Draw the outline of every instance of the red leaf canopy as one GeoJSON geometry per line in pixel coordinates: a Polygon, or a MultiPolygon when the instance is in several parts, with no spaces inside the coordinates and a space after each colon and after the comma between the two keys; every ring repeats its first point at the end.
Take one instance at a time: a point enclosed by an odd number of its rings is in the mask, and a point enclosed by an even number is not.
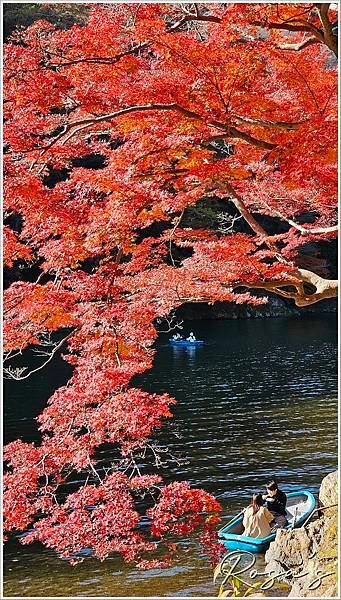
{"type": "Polygon", "coordinates": [[[27,348],[52,343],[53,353],[67,344],[65,357],[75,368],[67,385],[55,391],[39,419],[42,441],[36,445],[15,441],[6,447],[5,508],[7,531],[31,530],[24,542],[38,540],[74,561],[85,547],[102,559],[115,550],[129,560],[142,557],[155,547],[138,529],[138,491],[144,488],[159,496],[148,513],[152,536],[163,539],[169,534],[183,535],[201,525],[209,532],[220,505],[207,493],[177,482],[164,487],[158,476],[136,475],[135,465],[124,474],[114,466],[104,474],[96,468],[96,448],[107,442],[133,466],[135,452],[148,446],[151,434],[171,416],[172,397],[152,394],[130,387],[131,377],[151,367],[154,352],[151,347],[157,335],[155,322],[185,302],[225,300],[258,304],[267,300],[248,291],[259,287],[294,299],[298,305],[335,295],[336,285],[301,267],[296,260],[301,246],[312,240],[330,240],[336,232],[336,136],[337,128],[334,11],[317,4],[224,4],[181,6],[164,4],[117,4],[92,7],[88,23],[62,32],[42,20],[13,35],[5,51],[5,158],[6,262],[10,269],[19,264],[39,268],[38,281],[15,280],[6,291],[6,349],[9,358],[27,348]],[[231,202],[249,226],[248,233],[186,227],[186,209],[212,197],[231,202]],[[260,215],[277,217],[286,224],[285,234],[270,237],[260,222],[260,215]],[[78,471],[89,474],[77,491],[64,498],[60,487],[78,471]],[[314,223],[301,221],[303,213],[314,214],[314,223]],[[305,283],[314,283],[316,293],[306,292],[305,283]],[[21,224],[13,226],[13,215],[21,224]]]}

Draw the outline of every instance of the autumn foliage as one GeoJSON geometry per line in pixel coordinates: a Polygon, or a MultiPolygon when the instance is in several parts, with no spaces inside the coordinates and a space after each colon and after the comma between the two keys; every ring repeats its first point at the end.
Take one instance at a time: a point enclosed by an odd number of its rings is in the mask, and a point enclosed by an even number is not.
{"type": "MultiPolygon", "coordinates": [[[[173,397],[148,393],[131,386],[131,378],[152,366],[157,322],[185,302],[213,302],[221,300],[259,304],[267,300],[252,293],[258,287],[295,300],[298,306],[335,296],[337,283],[299,263],[300,251],[308,242],[334,239],[336,232],[336,151],[337,125],[335,12],[326,4],[227,4],[168,5],[164,4],[117,4],[92,7],[87,25],[60,31],[43,20],[13,34],[5,53],[5,260],[15,279],[6,291],[5,327],[7,359],[33,346],[47,348],[51,355],[61,351],[74,370],[68,384],[56,390],[38,419],[41,435],[40,445],[17,440],[7,445],[4,506],[7,532],[28,531],[22,542],[40,541],[74,561],[88,547],[101,560],[114,551],[145,566],[158,541],[203,527],[207,534],[215,525],[220,504],[203,490],[192,490],[186,482],[164,485],[159,476],[139,473],[134,456],[151,445],[150,437],[171,415],[173,397]],[[232,203],[248,225],[248,233],[188,228],[182,224],[188,208],[214,196],[232,203]],[[124,460],[104,470],[97,464],[96,450],[106,443],[124,460]],[[270,237],[260,217],[277,217],[285,226],[282,233],[270,237]],[[141,492],[149,498],[147,535],[138,526],[141,516],[141,492]],[[78,473],[79,489],[65,497],[60,491],[78,473]],[[38,279],[20,276],[19,266],[38,268],[38,279]]],[[[8,375],[18,379],[29,375],[9,367],[8,375]]]]}

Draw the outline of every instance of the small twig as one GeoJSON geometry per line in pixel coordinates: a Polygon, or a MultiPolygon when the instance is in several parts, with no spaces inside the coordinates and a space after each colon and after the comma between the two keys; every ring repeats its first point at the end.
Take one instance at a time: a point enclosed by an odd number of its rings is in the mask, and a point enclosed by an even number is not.
{"type": "Polygon", "coordinates": [[[179,321],[176,320],[176,315],[171,313],[168,317],[158,318],[156,322],[158,323],[156,324],[163,322],[161,321],[166,321],[167,325],[168,325],[168,329],[164,330],[162,329],[158,329],[158,333],[168,333],[176,329],[183,329],[182,324],[183,326],[183,320],[179,321]]]}
{"type": "Polygon", "coordinates": [[[181,213],[179,217],[178,217],[174,226],[172,230],[171,231],[169,238],[169,247],[170,255],[173,266],[175,266],[175,264],[172,253],[172,239],[176,230],[180,223],[183,217],[185,210],[185,208],[183,208],[181,213]]]}
{"type": "Polygon", "coordinates": [[[100,482],[103,483],[103,481],[99,474],[92,463],[89,456],[88,455],[89,465],[90,467],[93,472],[100,482]]]}
{"type": "Polygon", "coordinates": [[[337,502],[336,504],[328,505],[329,506],[318,507],[312,511],[306,520],[302,525],[302,527],[305,527],[310,520],[313,514],[314,514],[317,512],[321,511],[338,506],[337,502]]]}

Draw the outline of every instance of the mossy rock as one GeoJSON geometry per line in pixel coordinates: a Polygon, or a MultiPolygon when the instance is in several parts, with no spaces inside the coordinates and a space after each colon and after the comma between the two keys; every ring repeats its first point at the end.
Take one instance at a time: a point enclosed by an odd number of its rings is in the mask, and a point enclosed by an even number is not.
{"type": "Polygon", "coordinates": [[[320,559],[337,559],[338,555],[338,529],[337,514],[335,513],[331,519],[327,523],[321,540],[321,544],[317,553],[317,557],[320,559]]]}

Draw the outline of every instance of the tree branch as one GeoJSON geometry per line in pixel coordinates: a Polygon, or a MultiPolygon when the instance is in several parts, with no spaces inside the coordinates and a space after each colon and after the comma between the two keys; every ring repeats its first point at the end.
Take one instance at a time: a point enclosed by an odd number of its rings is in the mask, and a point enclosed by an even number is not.
{"type": "Polygon", "coordinates": [[[338,225],[326,227],[307,228],[297,223],[291,219],[283,216],[282,214],[277,211],[274,211],[280,218],[286,221],[293,227],[299,231],[302,235],[315,234],[321,234],[337,232],[339,228],[338,225]]]}
{"type": "MultiPolygon", "coordinates": [[[[292,219],[283,215],[279,210],[275,210],[271,207],[264,201],[262,203],[267,209],[299,231],[302,235],[315,234],[320,234],[337,232],[339,229],[338,225],[329,226],[325,227],[316,227],[308,228],[296,222],[292,219]]],[[[286,198],[276,198],[276,200],[286,200],[286,198]]]]}
{"type": "Polygon", "coordinates": [[[281,23],[271,22],[253,21],[252,24],[258,26],[273,29],[285,30],[293,32],[308,32],[313,33],[322,43],[324,40],[323,31],[306,21],[303,21],[299,23],[293,23],[283,22],[281,23]]]}
{"type": "Polygon", "coordinates": [[[14,379],[20,381],[28,378],[34,373],[44,368],[52,359],[56,353],[62,346],[67,339],[71,336],[73,332],[71,332],[55,345],[53,349],[50,353],[44,352],[45,355],[48,355],[48,359],[44,362],[38,367],[28,372],[24,375],[21,374],[28,369],[25,367],[14,369],[10,367],[4,369],[4,374],[6,378],[10,379],[14,379]]]}
{"type": "Polygon", "coordinates": [[[224,184],[228,193],[231,194],[231,200],[237,209],[254,232],[261,237],[264,238],[268,237],[268,235],[264,228],[259,224],[247,208],[242,198],[236,191],[229,182],[224,184]]]}
{"type": "Polygon", "coordinates": [[[323,299],[332,298],[336,298],[338,294],[338,280],[328,279],[324,279],[315,273],[305,269],[298,269],[298,272],[303,282],[313,285],[316,289],[315,293],[307,295],[299,295],[295,300],[297,306],[303,306],[315,303],[323,299]]]}
{"type": "Polygon", "coordinates": [[[259,126],[266,128],[273,129],[271,128],[278,129],[293,130],[297,130],[299,126],[305,123],[305,121],[295,122],[289,123],[291,122],[282,122],[280,121],[276,122],[265,120],[257,119],[253,119],[238,115],[235,115],[236,123],[238,125],[241,123],[248,123],[252,125],[259,126]]]}
{"type": "Polygon", "coordinates": [[[333,34],[331,21],[329,21],[328,12],[330,7],[330,3],[315,3],[318,10],[321,23],[323,27],[324,34],[323,36],[325,44],[333,51],[336,56],[338,55],[338,48],[337,37],[333,34]]]}
{"type": "Polygon", "coordinates": [[[277,29],[295,32],[306,32],[311,33],[314,37],[294,45],[286,44],[279,46],[281,49],[300,50],[314,43],[324,43],[337,57],[338,51],[337,37],[333,34],[331,21],[329,21],[328,14],[330,3],[314,3],[317,8],[322,26],[322,29],[305,20],[298,19],[295,21],[278,23],[276,22],[271,22],[253,21],[252,24],[262,27],[266,27],[270,29],[277,29]]]}
{"type": "Polygon", "coordinates": [[[250,289],[263,289],[289,299],[293,299],[297,307],[301,307],[311,305],[325,299],[337,298],[338,292],[338,281],[331,279],[325,279],[310,271],[303,269],[298,269],[293,273],[293,277],[301,278],[301,282],[294,282],[289,279],[278,280],[255,284],[247,285],[243,283],[239,287],[246,287],[250,289]],[[311,293],[307,293],[304,286],[304,282],[315,287],[315,291],[311,293]],[[295,291],[288,291],[281,288],[285,288],[290,287],[295,289],[295,291]]]}
{"type": "Polygon", "coordinates": [[[283,44],[279,45],[279,49],[295,51],[299,51],[309,46],[314,44],[318,44],[323,43],[315,37],[311,37],[299,43],[295,44],[283,44]]]}
{"type": "MultiPolygon", "coordinates": [[[[296,306],[303,306],[310,305],[324,299],[337,297],[338,291],[338,280],[325,279],[313,272],[304,269],[296,268],[291,275],[301,281],[293,281],[289,278],[282,281],[266,282],[255,285],[245,286],[245,287],[266,289],[284,297],[294,299],[296,306]],[[310,294],[305,291],[304,283],[310,284],[316,288],[316,291],[310,294]],[[297,290],[292,292],[280,288],[292,286],[297,290]]],[[[243,200],[230,184],[226,184],[226,189],[231,195],[231,200],[254,232],[262,238],[263,240],[274,253],[277,259],[282,262],[284,260],[281,256],[276,244],[267,240],[268,234],[263,228],[254,218],[246,206],[243,200]]],[[[328,228],[315,228],[314,233],[325,233],[337,230],[337,226],[328,228]]],[[[301,233],[312,233],[314,230],[308,230],[292,221],[293,225],[303,230],[301,233]]]]}
{"type": "Polygon", "coordinates": [[[157,111],[168,111],[173,110],[191,119],[196,120],[209,126],[225,131],[224,137],[239,138],[254,146],[269,150],[275,149],[276,145],[265,140],[259,139],[228,124],[213,120],[209,121],[203,116],[176,103],[163,104],[159,103],[149,103],[151,104],[129,106],[101,116],[87,118],[72,122],[64,125],[63,130],[43,149],[38,158],[31,164],[31,169],[48,150],[59,141],[63,139],[62,143],[63,145],[77,133],[92,126],[105,121],[110,121],[120,116],[136,112],[157,111]]]}
{"type": "Polygon", "coordinates": [[[180,28],[180,27],[186,23],[194,21],[221,23],[221,18],[213,15],[190,14],[185,14],[180,20],[170,27],[168,28],[168,32],[175,31],[180,28]]]}
{"type": "Polygon", "coordinates": [[[58,63],[48,63],[47,67],[63,67],[70,66],[81,63],[100,64],[107,64],[109,65],[114,64],[123,58],[127,56],[132,54],[137,51],[146,48],[151,42],[145,42],[137,45],[130,49],[117,54],[117,55],[110,57],[103,57],[97,56],[80,58],[58,63]]]}
{"type": "MultiPolygon", "coordinates": [[[[297,19],[293,19],[289,22],[284,20],[282,23],[270,22],[254,21],[250,24],[271,29],[287,30],[293,32],[309,32],[315,37],[295,45],[285,44],[280,49],[299,50],[315,43],[325,43],[333,53],[337,56],[338,53],[337,40],[332,31],[332,26],[328,18],[328,14],[330,3],[316,3],[320,18],[321,23],[323,28],[321,29],[305,20],[297,19]]],[[[178,30],[183,25],[188,22],[196,21],[220,23],[222,18],[212,15],[201,15],[195,6],[195,14],[186,14],[177,22],[168,29],[169,32],[178,30]]]]}

